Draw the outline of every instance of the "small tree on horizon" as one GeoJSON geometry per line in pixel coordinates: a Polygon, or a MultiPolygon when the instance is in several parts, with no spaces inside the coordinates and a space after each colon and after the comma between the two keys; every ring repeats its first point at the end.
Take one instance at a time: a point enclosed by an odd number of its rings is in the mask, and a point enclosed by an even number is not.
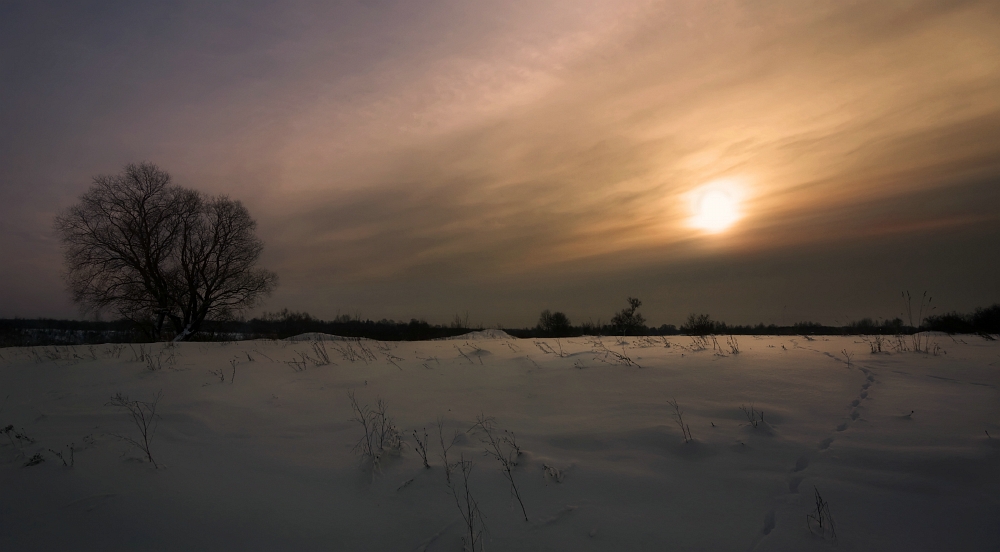
{"type": "Polygon", "coordinates": [[[643,304],[638,298],[628,297],[627,299],[629,306],[612,317],[611,324],[615,329],[615,331],[623,335],[630,334],[634,334],[645,328],[646,321],[642,314],[637,313],[638,308],[643,304]]]}
{"type": "Polygon", "coordinates": [[[223,195],[212,197],[171,184],[169,175],[151,163],[127,164],[119,175],[98,175],[79,202],[58,215],[54,225],[64,246],[65,276],[72,298],[85,312],[112,309],[121,317],[139,323],[153,338],[159,338],[165,319],[170,321],[176,341],[184,341],[199,331],[206,320],[229,320],[242,311],[255,306],[277,286],[277,274],[255,266],[263,250],[263,242],[254,234],[256,224],[242,203],[223,195]]]}
{"type": "Polygon", "coordinates": [[[681,331],[688,335],[706,335],[714,333],[719,326],[724,324],[715,321],[707,314],[703,314],[697,315],[692,313],[688,317],[686,324],[682,325],[681,331]]]}
{"type": "Polygon", "coordinates": [[[541,312],[537,327],[542,333],[556,337],[568,336],[572,331],[572,327],[569,319],[564,313],[560,312],[551,313],[547,308],[541,312]]]}

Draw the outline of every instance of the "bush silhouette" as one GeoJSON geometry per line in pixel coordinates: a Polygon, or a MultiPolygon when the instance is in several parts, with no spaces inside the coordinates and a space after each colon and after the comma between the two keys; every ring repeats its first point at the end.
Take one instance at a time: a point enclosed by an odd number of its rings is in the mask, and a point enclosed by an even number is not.
{"type": "Polygon", "coordinates": [[[611,323],[616,332],[625,335],[633,335],[639,333],[645,329],[645,318],[637,312],[642,303],[638,298],[628,297],[629,307],[622,310],[612,318],[611,323]]]}
{"type": "Polygon", "coordinates": [[[560,312],[551,313],[547,308],[541,312],[537,328],[543,335],[555,337],[562,337],[571,335],[573,330],[569,319],[564,313],[560,312]]]}
{"type": "Polygon", "coordinates": [[[706,335],[714,333],[717,329],[725,325],[711,319],[710,315],[706,314],[700,314],[698,315],[691,313],[688,318],[686,324],[682,325],[681,331],[689,335],[706,335]]]}

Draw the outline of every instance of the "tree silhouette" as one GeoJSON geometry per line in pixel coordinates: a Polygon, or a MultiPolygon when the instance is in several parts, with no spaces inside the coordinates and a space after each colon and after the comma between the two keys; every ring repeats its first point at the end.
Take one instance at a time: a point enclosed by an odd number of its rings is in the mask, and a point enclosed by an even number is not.
{"type": "Polygon", "coordinates": [[[700,314],[698,315],[691,313],[688,318],[686,324],[682,325],[681,331],[689,335],[706,335],[714,333],[719,327],[724,325],[711,319],[710,315],[706,314],[700,314]]]}
{"type": "Polygon", "coordinates": [[[257,305],[277,284],[277,276],[272,272],[255,267],[264,245],[254,234],[256,224],[242,204],[225,196],[212,197],[171,184],[169,175],[151,163],[128,164],[119,175],[98,175],[78,204],[70,207],[56,218],[55,227],[64,245],[66,271],[65,276],[74,301],[86,311],[114,310],[120,316],[140,323],[158,338],[165,320],[170,320],[176,341],[186,340],[199,331],[205,320],[232,318],[234,314],[257,305]]]}
{"type": "Polygon", "coordinates": [[[628,297],[629,307],[622,310],[612,317],[611,323],[617,332],[623,335],[636,333],[640,330],[645,328],[645,318],[640,314],[636,312],[642,303],[638,298],[628,297]]]}
{"type": "Polygon", "coordinates": [[[552,313],[547,309],[541,312],[538,324],[538,329],[547,335],[558,337],[568,336],[572,331],[571,323],[567,316],[561,312],[552,313]]]}

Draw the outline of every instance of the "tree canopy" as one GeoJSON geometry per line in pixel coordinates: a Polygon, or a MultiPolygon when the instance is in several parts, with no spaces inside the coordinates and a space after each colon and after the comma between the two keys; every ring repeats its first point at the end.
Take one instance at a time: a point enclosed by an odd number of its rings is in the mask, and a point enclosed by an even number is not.
{"type": "Polygon", "coordinates": [[[256,305],[277,286],[277,274],[256,266],[264,244],[255,234],[256,224],[243,204],[226,196],[212,196],[171,184],[170,176],[151,163],[127,164],[120,174],[95,176],[92,187],[72,206],[56,217],[55,227],[63,243],[66,269],[65,275],[73,300],[86,311],[114,310],[120,316],[138,322],[158,337],[166,319],[170,322],[175,340],[183,340],[198,332],[205,320],[230,318],[237,313],[256,305]]]}

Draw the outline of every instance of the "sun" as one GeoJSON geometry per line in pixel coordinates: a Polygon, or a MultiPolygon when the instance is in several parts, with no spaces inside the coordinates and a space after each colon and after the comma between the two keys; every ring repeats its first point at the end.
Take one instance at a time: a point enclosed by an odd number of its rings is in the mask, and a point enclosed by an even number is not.
{"type": "Polygon", "coordinates": [[[726,181],[716,181],[708,184],[694,191],[691,196],[691,204],[693,215],[689,222],[691,226],[709,233],[720,233],[729,229],[742,217],[739,207],[740,197],[739,189],[730,182],[726,181]]]}

